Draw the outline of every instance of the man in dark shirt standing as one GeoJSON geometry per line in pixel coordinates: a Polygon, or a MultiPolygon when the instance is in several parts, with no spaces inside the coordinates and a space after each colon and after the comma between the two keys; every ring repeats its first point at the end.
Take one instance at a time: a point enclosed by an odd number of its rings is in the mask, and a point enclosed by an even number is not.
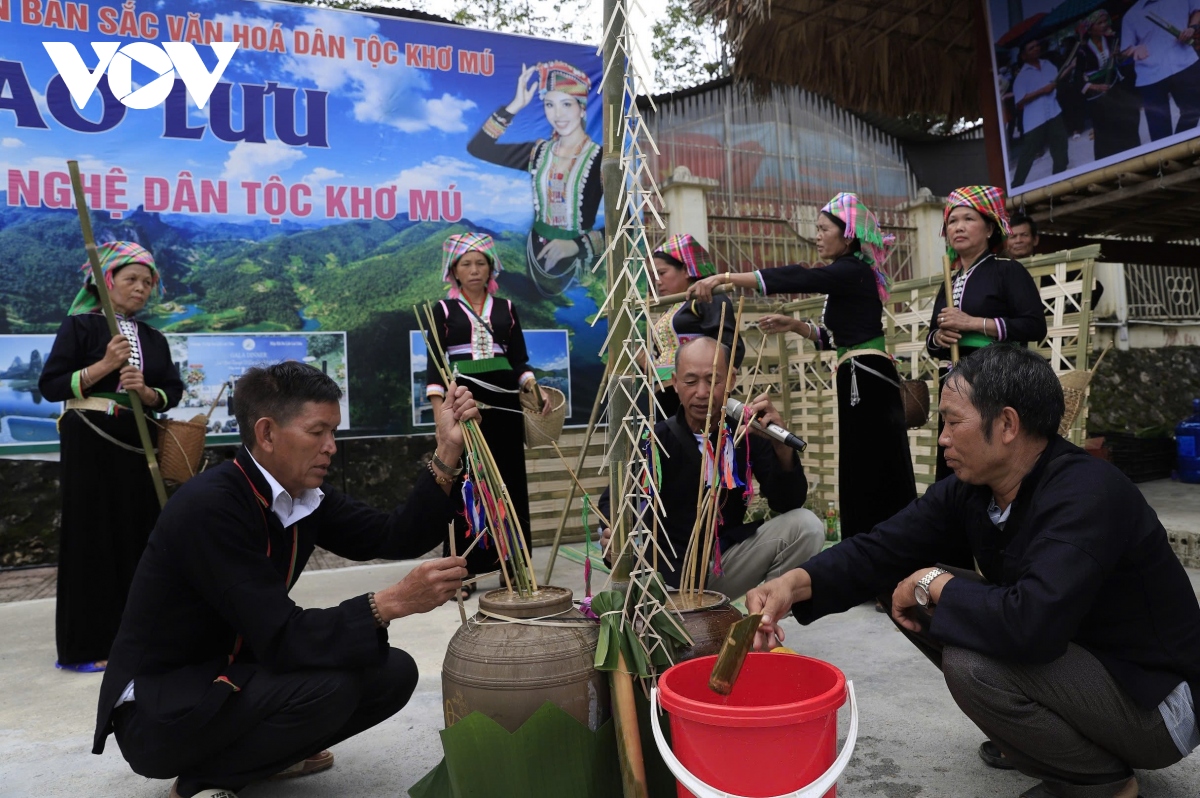
{"type": "Polygon", "coordinates": [[[336,449],[334,433],[340,422],[340,387],[321,371],[295,361],[249,370],[237,381],[238,423],[245,446],[231,460],[192,479],[173,496],[161,514],[139,564],[102,684],[93,752],[100,754],[111,731],[134,772],[152,778],[177,778],[169,798],[236,798],[233,791],[262,778],[303,775],[330,767],[334,756],[325,749],[391,717],[406,704],[417,683],[417,666],[406,652],[389,646],[386,628],[391,620],[429,611],[451,599],[466,573],[464,559],[455,557],[424,561],[398,584],[351,598],[332,608],[303,609],[287,595],[316,545],[353,560],[418,557],[443,541],[452,512],[451,490],[460,471],[463,438],[460,421],[479,416],[469,391],[452,385],[437,421],[437,447],[430,468],[419,476],[407,502],[389,514],[374,510],[322,484],[336,449]]]}
{"type": "Polygon", "coordinates": [[[963,359],[949,377],[939,407],[947,422],[940,440],[955,475],[932,485],[923,497],[871,532],[847,540],[747,595],[748,610],[766,615],[757,643],[766,646],[777,620],[790,610],[802,624],[849,608],[876,594],[890,595],[892,620],[943,672],[954,701],[989,736],[979,752],[992,766],[1011,767],[1043,781],[1023,794],[1031,798],[1135,798],[1138,787],[1131,768],[1156,769],[1172,765],[1200,745],[1195,699],[1200,693],[1200,605],[1158,519],[1135,486],[1111,465],[1092,457],[1056,435],[1064,404],[1060,385],[1050,366],[1034,351],[994,344],[963,359]]]}

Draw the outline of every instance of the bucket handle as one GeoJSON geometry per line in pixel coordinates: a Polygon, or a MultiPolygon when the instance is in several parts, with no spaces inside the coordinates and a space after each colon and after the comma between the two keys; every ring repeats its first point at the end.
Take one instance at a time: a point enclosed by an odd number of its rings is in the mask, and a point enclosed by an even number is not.
{"type": "MultiPolygon", "coordinates": [[[[678,781],[697,798],[744,798],[733,793],[724,792],[705,783],[689,771],[675,756],[666,742],[661,729],[657,687],[652,687],[650,699],[651,703],[650,711],[653,736],[665,764],[678,781]]],[[[775,798],[820,798],[835,784],[847,765],[854,751],[858,730],[858,718],[857,705],[852,681],[847,681],[846,685],[849,697],[851,716],[847,737],[841,752],[824,774],[807,786],[775,798]]]]}

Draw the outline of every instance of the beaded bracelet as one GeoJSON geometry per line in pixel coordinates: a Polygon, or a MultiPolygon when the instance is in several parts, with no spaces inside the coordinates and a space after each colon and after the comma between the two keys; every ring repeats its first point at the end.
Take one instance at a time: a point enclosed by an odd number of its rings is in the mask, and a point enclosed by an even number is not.
{"type": "Polygon", "coordinates": [[[432,461],[428,463],[428,469],[438,485],[448,485],[453,483],[455,479],[454,477],[442,476],[435,468],[432,461]]]}
{"type": "Polygon", "coordinates": [[[367,595],[370,609],[374,619],[380,628],[386,628],[390,625],[390,621],[385,621],[382,617],[377,605],[374,592],[369,592],[367,595]]]}

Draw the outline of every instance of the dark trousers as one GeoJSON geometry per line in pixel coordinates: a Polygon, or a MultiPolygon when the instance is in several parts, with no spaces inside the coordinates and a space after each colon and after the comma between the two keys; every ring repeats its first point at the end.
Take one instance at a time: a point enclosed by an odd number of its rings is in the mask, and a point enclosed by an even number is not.
{"type": "Polygon", "coordinates": [[[1040,153],[1043,147],[1048,146],[1052,160],[1052,173],[1056,174],[1065,170],[1068,165],[1068,139],[1066,129],[1060,114],[1026,133],[1021,142],[1021,150],[1013,180],[1013,186],[1024,184],[1034,161],[1040,153]]]}
{"type": "Polygon", "coordinates": [[[1200,61],[1185,69],[1154,84],[1138,87],[1145,112],[1150,139],[1157,140],[1172,135],[1169,98],[1173,98],[1181,113],[1174,130],[1174,134],[1196,127],[1200,117],[1200,61]]]}
{"type": "Polygon", "coordinates": [[[212,719],[198,729],[179,730],[169,719],[157,719],[137,710],[137,701],[119,706],[113,717],[116,737],[125,758],[136,773],[151,778],[179,778],[179,793],[186,798],[206,788],[238,791],[251,782],[268,777],[320,751],[376,725],[398,712],[409,701],[418,679],[416,663],[405,651],[392,648],[384,665],[358,671],[307,671],[278,674],[260,667],[239,692],[230,695],[212,719]]]}
{"type": "MultiPolygon", "coordinates": [[[[1156,769],[1170,766],[1182,758],[1158,709],[1140,709],[1093,655],[1073,643],[1060,658],[1044,665],[1024,665],[996,659],[967,649],[945,646],[927,634],[912,632],[897,625],[907,638],[942,671],[948,687],[958,706],[1003,752],[1017,771],[1042,780],[1047,793],[1064,798],[1111,798],[1130,779],[1133,768],[1156,769]]],[[[880,597],[882,604],[890,608],[890,595],[880,597]]]]}

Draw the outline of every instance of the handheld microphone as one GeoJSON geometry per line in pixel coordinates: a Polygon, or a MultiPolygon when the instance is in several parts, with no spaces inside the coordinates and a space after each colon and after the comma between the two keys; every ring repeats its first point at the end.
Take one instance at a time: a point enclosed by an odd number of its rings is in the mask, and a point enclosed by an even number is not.
{"type": "MultiPolygon", "coordinates": [[[[788,446],[802,453],[807,447],[807,443],[784,428],[771,422],[764,424],[753,417],[750,423],[751,427],[764,433],[775,440],[788,446]]],[[[725,407],[727,418],[735,423],[739,423],[745,418],[745,407],[744,403],[733,398],[728,398],[725,407]]]]}

